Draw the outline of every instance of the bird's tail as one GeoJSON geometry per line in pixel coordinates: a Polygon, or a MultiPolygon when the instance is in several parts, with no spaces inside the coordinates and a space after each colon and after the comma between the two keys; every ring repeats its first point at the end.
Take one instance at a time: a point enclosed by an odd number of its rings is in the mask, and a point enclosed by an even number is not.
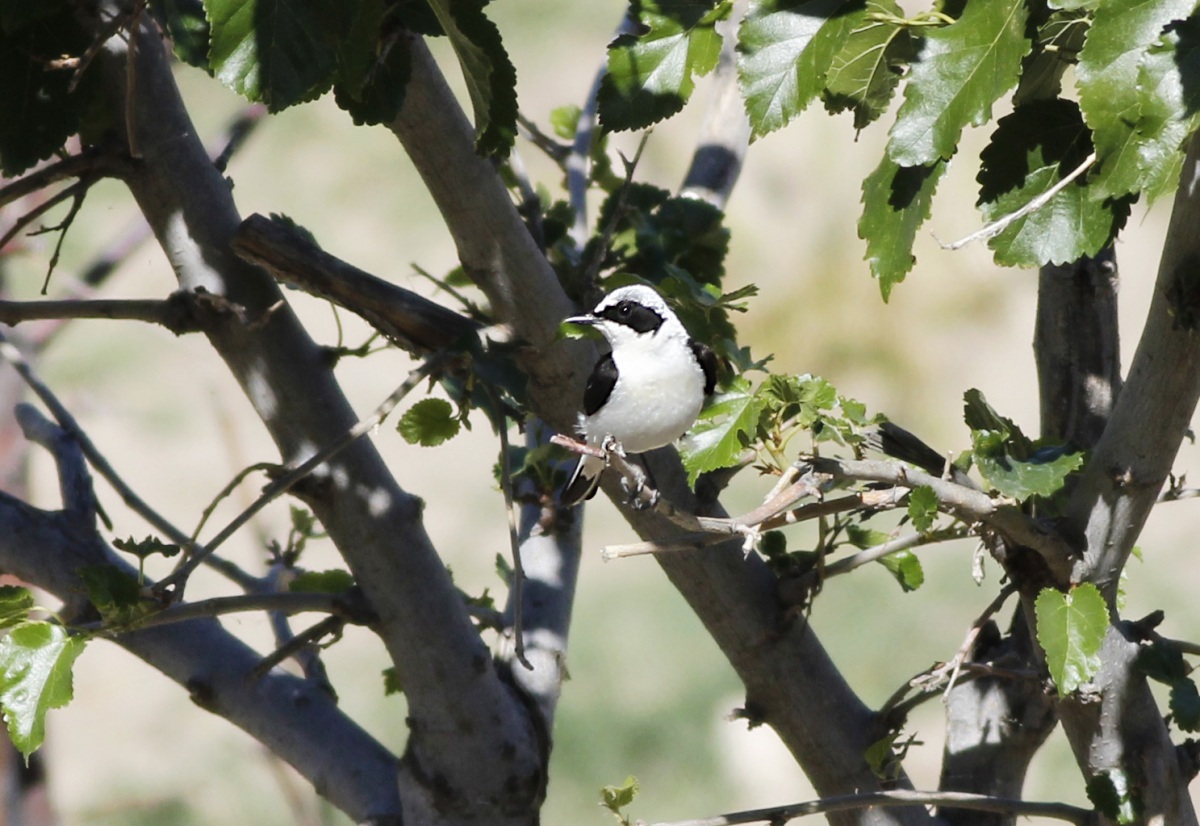
{"type": "Polygon", "coordinates": [[[584,501],[590,499],[595,495],[604,465],[603,461],[595,457],[582,455],[560,499],[561,505],[565,507],[570,507],[580,504],[584,501]]]}

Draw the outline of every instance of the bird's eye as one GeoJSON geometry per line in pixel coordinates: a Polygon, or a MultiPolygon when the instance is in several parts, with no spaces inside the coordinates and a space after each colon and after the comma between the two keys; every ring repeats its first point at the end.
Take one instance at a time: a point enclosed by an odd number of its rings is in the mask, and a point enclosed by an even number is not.
{"type": "Polygon", "coordinates": [[[618,311],[619,315],[623,317],[627,317],[631,314],[632,310],[632,306],[627,303],[623,303],[618,306],[618,311]]]}

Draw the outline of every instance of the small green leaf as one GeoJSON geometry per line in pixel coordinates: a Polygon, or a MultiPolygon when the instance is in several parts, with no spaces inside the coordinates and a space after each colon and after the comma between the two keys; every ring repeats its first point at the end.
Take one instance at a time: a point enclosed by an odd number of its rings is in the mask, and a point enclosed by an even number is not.
{"type": "Polygon", "coordinates": [[[21,586],[0,586],[0,629],[7,628],[26,620],[30,611],[34,608],[35,604],[32,593],[28,588],[21,586]]]}
{"type": "Polygon", "coordinates": [[[1148,645],[1140,646],[1135,665],[1149,678],[1170,685],[1187,678],[1189,673],[1189,667],[1178,645],[1159,639],[1148,645]]]}
{"type": "Polygon", "coordinates": [[[612,131],[643,129],[680,111],[694,89],[694,76],[704,76],[717,65],[721,49],[721,38],[715,29],[716,23],[728,17],[733,5],[727,0],[644,0],[638,4],[640,24],[646,29],[638,34],[621,34],[610,44],[608,52],[608,71],[602,79],[597,103],[600,120],[605,129],[612,131]]]}
{"type": "Polygon", "coordinates": [[[27,759],[44,742],[46,714],[49,710],[65,706],[73,697],[72,665],[87,643],[81,638],[72,636],[61,626],[46,622],[26,622],[13,627],[0,641],[0,703],[12,742],[27,759]]]}
{"type": "Polygon", "coordinates": [[[904,280],[916,261],[912,251],[918,230],[929,217],[932,199],[938,183],[948,165],[941,159],[930,165],[901,166],[885,156],[878,167],[864,180],[862,200],[864,207],[858,226],[858,236],[866,241],[866,257],[873,275],[878,281],[882,297],[886,303],[893,287],[904,280]]]}
{"type": "Polygon", "coordinates": [[[355,579],[350,572],[340,569],[330,569],[323,571],[307,571],[300,574],[289,583],[289,591],[307,593],[341,593],[355,586],[355,579]]]}
{"type": "Polygon", "coordinates": [[[446,400],[438,398],[426,398],[413,405],[402,417],[398,425],[398,430],[407,442],[424,446],[436,446],[443,443],[457,434],[460,428],[459,420],[454,417],[452,407],[446,400]]]}
{"type": "Polygon", "coordinates": [[[395,119],[403,102],[406,87],[411,75],[411,52],[408,38],[390,32],[381,36],[380,29],[384,12],[382,0],[370,0],[361,4],[353,28],[345,39],[346,47],[339,57],[339,64],[334,84],[335,102],[348,113],[356,125],[388,124],[395,119]]]}
{"type": "Polygon", "coordinates": [[[170,558],[180,553],[182,547],[176,544],[166,543],[154,536],[148,536],[142,540],[135,540],[131,537],[127,539],[114,539],[112,543],[115,548],[133,554],[143,560],[155,554],[160,554],[166,558],[170,558]]]}
{"type": "Polygon", "coordinates": [[[913,489],[909,495],[908,514],[916,531],[923,533],[931,529],[938,514],[938,499],[932,488],[926,485],[922,485],[913,489]]]}
{"type": "Polygon", "coordinates": [[[924,583],[924,572],[918,557],[909,550],[903,550],[880,558],[878,562],[886,568],[895,578],[905,592],[916,591],[924,583]]]}
{"type": "Polygon", "coordinates": [[[0,177],[14,177],[60,150],[68,138],[79,130],[81,119],[97,88],[99,73],[84,73],[78,87],[71,91],[73,71],[49,68],[48,57],[82,56],[91,44],[91,37],[78,24],[73,7],[66,6],[53,12],[52,17],[27,13],[41,3],[6,3],[2,10],[4,26],[0,28],[0,112],[6,113],[0,119],[0,177]]]}
{"type": "Polygon", "coordinates": [[[627,777],[624,783],[619,786],[612,785],[603,787],[601,791],[601,804],[618,817],[622,816],[621,810],[632,803],[640,789],[637,779],[632,775],[627,777]]]}
{"type": "Polygon", "coordinates": [[[761,137],[784,126],[804,109],[824,88],[826,75],[836,54],[842,49],[850,30],[850,16],[844,14],[845,0],[760,0],[752,6],[739,28],[738,74],[753,137],[761,137]]]}
{"type": "Polygon", "coordinates": [[[137,578],[114,565],[100,565],[83,566],[78,572],[91,602],[107,623],[121,625],[133,622],[154,610],[154,602],[143,600],[141,586],[137,578]]]}
{"type": "Polygon", "coordinates": [[[1084,583],[1065,593],[1049,588],[1042,589],[1035,602],[1038,641],[1045,653],[1048,668],[1060,695],[1065,696],[1077,690],[1097,673],[1101,665],[1100,652],[1109,623],[1108,609],[1103,597],[1092,583],[1084,583]]]}
{"type": "Polygon", "coordinates": [[[864,549],[873,548],[890,540],[892,536],[886,532],[865,528],[852,524],[846,526],[846,534],[849,541],[855,548],[864,549]]]}
{"type": "Polygon", "coordinates": [[[384,690],[385,696],[400,694],[404,692],[403,686],[396,668],[394,666],[383,669],[382,674],[384,685],[384,690]]]}
{"type": "Polygon", "coordinates": [[[208,71],[209,27],[201,0],[150,0],[149,7],[169,35],[175,56],[189,65],[208,71]]]}
{"type": "Polygon", "coordinates": [[[988,431],[976,431],[971,434],[976,447],[974,460],[980,473],[991,488],[1003,495],[1022,502],[1034,496],[1050,497],[1062,489],[1068,476],[1083,466],[1084,456],[1083,452],[1067,453],[1061,449],[1047,448],[1035,452],[1027,462],[1013,458],[1000,446],[997,450],[996,434],[988,431]]]}
{"type": "Polygon", "coordinates": [[[1177,681],[1172,685],[1169,700],[1169,706],[1176,725],[1182,730],[1188,732],[1195,732],[1200,731],[1200,694],[1194,681],[1190,678],[1184,678],[1177,681]]]}
{"type": "Polygon", "coordinates": [[[888,156],[898,164],[908,167],[925,165],[950,158],[956,150],[963,129],[969,125],[978,126],[990,119],[993,102],[1016,85],[1022,58],[1030,51],[1031,43],[1026,34],[1027,7],[1024,0],[992,0],[984,3],[967,3],[961,16],[954,23],[929,33],[914,63],[905,89],[904,102],[899,109],[890,134],[888,156]]]}
{"type": "Polygon", "coordinates": [[[999,414],[988,402],[982,392],[973,388],[964,393],[964,423],[973,431],[988,431],[995,432],[1001,442],[1006,443],[1018,458],[1027,458],[1033,450],[1033,444],[1012,420],[999,414]]]}
{"type": "Polygon", "coordinates": [[[1088,798],[1102,815],[1118,824],[1131,824],[1139,819],[1143,806],[1134,786],[1126,772],[1122,770],[1103,771],[1087,781],[1086,790],[1088,798]]]}
{"type": "Polygon", "coordinates": [[[913,44],[908,28],[900,24],[903,13],[896,0],[868,0],[846,14],[847,37],[831,60],[822,97],[828,111],[835,113],[849,109],[853,110],[855,130],[862,130],[886,111],[904,70],[904,65],[912,58],[913,44]]]}
{"type": "Polygon", "coordinates": [[[724,393],[717,397],[703,410],[697,423],[681,444],[681,457],[691,485],[701,473],[732,466],[737,462],[742,451],[753,439],[759,418],[764,408],[764,402],[755,394],[750,392],[749,382],[739,379],[724,393]]]}

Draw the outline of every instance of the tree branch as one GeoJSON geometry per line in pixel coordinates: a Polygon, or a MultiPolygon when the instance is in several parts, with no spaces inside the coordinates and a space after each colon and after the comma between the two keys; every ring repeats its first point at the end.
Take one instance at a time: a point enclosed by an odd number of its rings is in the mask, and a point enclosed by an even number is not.
{"type": "Polygon", "coordinates": [[[729,814],[716,817],[692,820],[657,823],[652,826],[732,826],[739,824],[762,822],[781,824],[800,817],[818,814],[826,814],[875,807],[946,806],[983,812],[998,812],[1010,815],[1051,818],[1085,826],[1099,826],[1101,821],[1094,811],[1059,803],[1032,802],[1014,798],[995,797],[957,792],[933,792],[897,790],[833,796],[810,802],[729,814]]]}
{"type": "MultiPolygon", "coordinates": [[[[184,687],[198,703],[250,733],[308,779],[338,807],[361,819],[400,811],[395,781],[396,758],[342,713],[328,696],[296,677],[276,671],[256,683],[248,679],[260,657],[255,652],[224,630],[216,619],[195,620],[122,634],[116,642],[184,687]]],[[[80,447],[68,434],[25,406],[21,421],[29,436],[51,449],[58,464],[65,509],[55,512],[40,511],[0,491],[0,568],[67,601],[66,614],[78,614],[86,603],[86,589],[77,572],[90,565],[111,565],[134,577],[137,572],[107,548],[96,533],[90,503],[94,501],[80,447]]]]}
{"type": "MultiPolygon", "coordinates": [[[[519,812],[533,806],[543,787],[543,750],[524,706],[501,677],[422,524],[420,500],[398,487],[370,442],[361,438],[341,452],[305,485],[302,496],[340,550],[379,618],[377,629],[398,671],[404,675],[410,733],[410,756],[400,776],[407,792],[431,796],[430,782],[460,806],[519,812]],[[509,758],[502,772],[495,767],[498,754],[509,758]]],[[[337,385],[325,355],[307,335],[269,277],[235,257],[230,246],[240,221],[227,183],[208,158],[186,114],[157,35],[144,26],[136,31],[138,94],[133,100],[133,121],[144,160],[126,180],[185,290],[203,289],[245,309],[246,317],[261,320],[247,325],[234,316],[209,319],[204,332],[234,374],[287,462],[300,462],[353,427],[356,417],[337,385]]],[[[126,44],[112,39],[97,60],[111,94],[113,111],[122,112],[126,99],[126,44]]],[[[422,98],[423,77],[417,71],[407,86],[405,108],[422,98]]]]}
{"type": "Polygon", "coordinates": [[[15,326],[25,321],[49,319],[88,319],[131,320],[161,325],[176,335],[199,331],[200,326],[195,316],[192,298],[187,293],[176,292],[165,300],[104,299],[90,300],[49,300],[27,301],[0,300],[0,324],[15,326]]]}
{"type": "Polygon", "coordinates": [[[427,299],[367,273],[329,254],[294,230],[258,214],[247,217],[233,237],[233,250],[243,260],[262,267],[280,281],[331,301],[361,316],[376,329],[410,353],[421,355],[446,347],[479,329],[480,324],[427,299]]]}

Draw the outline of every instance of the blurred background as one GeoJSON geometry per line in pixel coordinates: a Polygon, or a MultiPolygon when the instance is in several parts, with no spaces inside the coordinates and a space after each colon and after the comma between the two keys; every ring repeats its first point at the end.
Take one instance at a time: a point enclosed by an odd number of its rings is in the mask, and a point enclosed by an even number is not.
{"type": "MultiPolygon", "coordinates": [[[[961,418],[963,392],[974,387],[1030,433],[1038,429],[1032,338],[1037,273],[997,268],[984,245],[947,253],[938,246],[978,229],[973,175],[988,130],[969,131],[918,241],[916,268],[883,304],[856,234],[862,180],[882,157],[888,119],[856,135],[849,115],[828,117],[817,104],[785,130],[753,144],[727,212],[732,236],[727,288],[756,283],[761,291],[738,321],[741,340],[780,371],[818,374],[947,453],[970,446],[961,418]]],[[[690,818],[810,799],[813,790],[771,733],[728,718],[744,699],[731,669],[650,557],[602,563],[599,548],[635,538],[613,507],[598,500],[587,508],[584,555],[564,692],[558,715],[545,824],[603,824],[612,817],[597,805],[600,787],[635,775],[642,789],[629,813],[646,821],[690,818]]],[[[92,644],[76,665],[75,702],[50,716],[47,752],[52,797],[66,824],[345,823],[247,735],[190,704],[185,692],[112,644],[92,644]]],[[[247,403],[205,342],[130,323],[74,321],[43,355],[39,369],[122,475],[155,507],[187,531],[197,523],[201,510],[241,467],[277,457],[247,403]]],[[[385,129],[357,129],[328,97],[267,118],[227,169],[241,213],[284,213],[313,232],[325,249],[369,272],[452,304],[413,268],[443,275],[457,264],[453,243],[396,140],[385,129]]],[[[927,583],[906,595],[880,565],[831,581],[813,606],[812,625],[866,703],[877,706],[908,678],[955,653],[969,625],[996,593],[1001,572],[991,563],[981,587],[971,580],[971,544],[960,543],[921,550],[927,583]]],[[[467,592],[502,591],[492,560],[508,548],[502,497],[491,480],[498,444],[484,421],[439,449],[409,446],[394,431],[395,417],[373,437],[402,485],[425,498],[428,531],[467,592]]],[[[625,7],[621,2],[572,3],[508,0],[488,6],[517,68],[522,113],[545,127],[552,108],[583,101],[625,7]]],[[[1199,567],[1189,563],[1199,504],[1180,502],[1159,509],[1141,538],[1145,562],[1130,562],[1126,614],[1135,618],[1162,606],[1167,636],[1197,640],[1199,567]]],[[[382,695],[385,652],[371,633],[352,628],[325,656],[344,708],[390,747],[403,749],[404,698],[382,695]]],[[[1119,249],[1124,362],[1131,358],[1148,303],[1169,204],[1137,205],[1119,249]]],[[[106,182],[90,195],[66,241],[50,296],[66,292],[97,251],[140,218],[120,184],[106,182]]],[[[685,113],[653,130],[637,178],[675,189],[685,172],[709,90],[703,81],[685,113]]],[[[411,363],[390,351],[340,364],[339,375],[356,409],[365,415],[401,382],[411,363]]],[[[245,103],[197,70],[180,66],[177,77],[203,139],[213,142],[245,103]]],[[[1058,731],[1033,765],[1026,796],[1086,804],[1083,785],[1058,731]]],[[[176,285],[162,253],[147,243],[103,287],[110,297],[162,297],[176,285]]],[[[936,696],[917,711],[907,730],[918,738],[905,765],[918,788],[936,786],[941,744],[941,703],[936,696]]],[[[287,536],[287,502],[269,509],[228,548],[248,568],[261,567],[266,539],[287,536]]],[[[25,239],[8,269],[14,291],[32,298],[41,285],[55,236],[25,239]]],[[[292,293],[295,305],[319,342],[335,344],[339,332],[329,305],[292,293]]],[[[150,532],[101,484],[100,495],[120,538],[150,532]]],[[[35,453],[33,503],[57,508],[56,480],[48,459],[35,453]]],[[[517,146],[534,179],[556,191],[561,176],[529,143],[517,146]]],[[[264,617],[240,615],[225,622],[266,651],[272,640],[264,617]]],[[[746,473],[726,502],[734,512],[755,503],[770,485],[746,473]]],[[[255,496],[254,480],[221,507],[209,525],[214,531],[255,496]]],[[[327,542],[307,551],[313,569],[339,565],[327,542]]],[[[361,344],[370,331],[343,312],[345,344],[361,344]]],[[[225,582],[197,577],[195,596],[225,592],[225,582]]],[[[434,44],[445,72],[457,83],[457,68],[443,43],[434,44]]],[[[617,136],[612,145],[632,155],[638,136],[617,136]]],[[[1185,445],[1177,472],[1195,463],[1196,449],[1185,445]]]]}

